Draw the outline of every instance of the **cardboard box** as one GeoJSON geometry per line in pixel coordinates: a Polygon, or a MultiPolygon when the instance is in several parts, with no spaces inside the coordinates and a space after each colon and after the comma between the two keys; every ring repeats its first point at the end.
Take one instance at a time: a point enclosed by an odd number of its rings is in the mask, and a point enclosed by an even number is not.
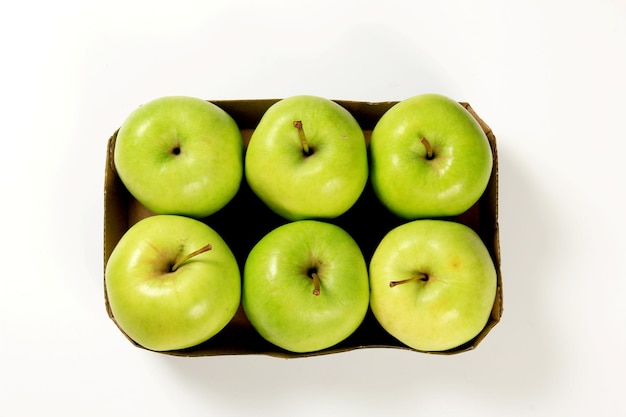
{"type": "MultiPolygon", "coordinates": [[[[181,356],[200,356],[258,354],[287,358],[321,355],[348,351],[363,348],[390,348],[412,350],[389,335],[378,323],[370,310],[361,326],[348,339],[329,349],[307,354],[295,354],[284,351],[270,344],[260,337],[252,327],[240,306],[238,313],[221,332],[208,341],[195,347],[166,353],[181,356]]],[[[202,220],[221,234],[236,256],[242,272],[247,255],[252,248],[265,234],[287,221],[273,213],[253,194],[244,179],[240,190],[233,200],[221,211],[202,220]]],[[[490,142],[494,157],[493,171],[486,191],[477,203],[464,214],[451,219],[468,225],[478,233],[488,247],[497,270],[498,281],[496,298],[489,321],[477,337],[462,346],[446,352],[426,352],[442,354],[454,354],[474,349],[499,321],[502,313],[502,281],[500,263],[498,216],[498,163],[495,137],[488,125],[481,120],[468,103],[461,103],[480,123],[490,142]]],[[[137,221],[152,214],[132,197],[121,182],[115,170],[112,157],[117,131],[109,139],[106,159],[104,193],[104,263],[105,267],[111,253],[122,235],[137,221]]],[[[345,229],[358,243],[368,264],[377,245],[388,231],[405,221],[390,214],[378,201],[368,183],[360,199],[347,213],[331,221],[345,229]]],[[[259,100],[242,100],[212,101],[231,115],[240,127],[245,145],[266,109],[279,99],[263,99],[259,100]]],[[[368,142],[372,130],[378,120],[396,102],[360,102],[335,100],[353,114],[361,126],[368,142]]],[[[115,321],[109,306],[105,288],[105,305],[110,318],[115,321]]],[[[129,338],[134,345],[140,346],[129,338]]]]}

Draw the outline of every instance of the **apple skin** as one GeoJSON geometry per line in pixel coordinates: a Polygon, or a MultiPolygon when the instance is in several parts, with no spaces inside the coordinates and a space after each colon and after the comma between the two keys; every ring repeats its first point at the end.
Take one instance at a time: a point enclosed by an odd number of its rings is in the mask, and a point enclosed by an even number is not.
{"type": "Polygon", "coordinates": [[[234,316],[240,304],[241,288],[241,275],[236,259],[228,246],[214,230],[198,220],[177,215],[155,215],[139,221],[124,234],[112,252],[105,269],[105,284],[109,305],[115,321],[123,332],[140,345],[153,351],[165,351],[181,349],[194,346],[207,340],[219,332],[234,316]],[[185,262],[175,272],[168,272],[176,262],[207,244],[212,244],[211,250],[195,256],[185,262]]]}
{"type": "Polygon", "coordinates": [[[342,341],[355,331],[362,322],[368,309],[369,301],[369,286],[366,262],[357,244],[345,230],[333,224],[314,220],[302,220],[282,225],[268,233],[253,247],[245,263],[242,300],[243,308],[252,325],[263,338],[277,346],[291,352],[304,353],[317,351],[331,347],[342,341]],[[314,280],[309,276],[312,269],[316,269],[320,282],[319,295],[314,295],[314,280]]]}
{"type": "Polygon", "coordinates": [[[481,126],[469,112],[456,101],[439,94],[423,94],[403,100],[391,107],[379,120],[373,130],[370,141],[371,169],[370,175],[373,188],[379,200],[394,214],[404,219],[433,218],[459,215],[476,203],[486,189],[492,171],[493,157],[489,142],[481,126]],[[425,137],[433,149],[433,158],[428,160],[425,146],[419,140],[425,137]]]}
{"type": "Polygon", "coordinates": [[[288,220],[317,219],[331,219],[343,214],[357,201],[364,189],[369,173],[366,143],[362,129],[351,113],[333,101],[316,96],[300,95],[286,98],[275,103],[265,112],[252,135],[246,152],[244,168],[246,178],[253,192],[272,210],[288,220]],[[306,140],[313,152],[310,156],[304,154],[298,129],[294,127],[294,121],[301,121],[306,140]]]}
{"type": "Polygon", "coordinates": [[[214,104],[198,98],[182,96],[168,96],[155,99],[139,107],[128,116],[117,133],[114,152],[114,164],[120,178],[131,194],[150,211],[157,214],[177,214],[197,218],[209,216],[224,207],[235,195],[239,189],[243,176],[243,142],[239,128],[230,115],[214,104]]]}
{"type": "Polygon", "coordinates": [[[496,269],[487,249],[477,234],[465,225],[449,221],[424,219],[412,221],[393,228],[381,241],[374,253],[369,266],[371,294],[370,305],[375,317],[384,329],[401,342],[414,349],[422,351],[443,351],[455,348],[469,341],[479,334],[488,321],[494,303],[497,284],[496,269]],[[428,274],[428,281],[417,279],[390,287],[390,282],[408,279],[421,273],[428,274]]]}

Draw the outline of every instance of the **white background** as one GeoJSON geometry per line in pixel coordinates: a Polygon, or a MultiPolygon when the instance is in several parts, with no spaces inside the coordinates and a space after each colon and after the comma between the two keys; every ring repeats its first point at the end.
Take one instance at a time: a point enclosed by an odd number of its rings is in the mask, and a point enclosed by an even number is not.
{"type": "Polygon", "coordinates": [[[624,118],[626,114],[626,2],[622,0],[432,1],[187,1],[167,2],[120,0],[98,2],[24,0],[0,9],[1,196],[0,331],[0,416],[70,415],[231,416],[380,416],[384,415],[547,416],[626,416],[623,388],[626,368],[626,289],[624,207],[624,118]],[[471,104],[496,133],[500,159],[500,215],[504,301],[503,319],[475,351],[449,357],[390,350],[366,350],[308,359],[288,360],[257,356],[186,359],[146,352],[129,344],[106,315],[103,300],[102,268],[103,178],[106,141],[133,108],[160,95],[181,94],[210,99],[276,98],[302,93],[362,101],[398,100],[424,92],[437,92],[471,104]]]}

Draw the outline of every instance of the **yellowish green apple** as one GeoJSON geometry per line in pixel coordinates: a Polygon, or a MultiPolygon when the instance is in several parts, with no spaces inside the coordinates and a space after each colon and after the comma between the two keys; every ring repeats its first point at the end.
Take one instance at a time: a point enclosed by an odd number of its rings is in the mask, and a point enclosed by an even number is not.
{"type": "Polygon", "coordinates": [[[177,214],[197,218],[209,216],[224,207],[238,192],[243,175],[243,142],[239,128],[230,115],[214,104],[198,98],[182,96],[168,96],[153,100],[139,107],[128,116],[117,133],[114,152],[114,165],[121,180],[132,195],[147,208],[157,214],[177,214]]]}
{"type": "Polygon", "coordinates": [[[264,114],[253,133],[245,155],[245,176],[253,192],[271,209],[288,220],[317,219],[335,218],[350,209],[360,196],[366,184],[369,172],[366,145],[362,129],[350,112],[335,102],[321,97],[302,95],[283,99],[272,105],[264,114]]]}
{"type": "Polygon", "coordinates": [[[358,245],[348,233],[337,225],[313,220],[302,220],[285,224],[269,232],[254,246],[245,262],[242,301],[243,308],[250,322],[263,338],[277,346],[291,352],[301,353],[318,351],[336,345],[352,334],[365,318],[369,303],[369,286],[366,262],[358,245]]]}
{"type": "Polygon", "coordinates": [[[372,132],[370,144],[371,162],[371,182],[377,197],[391,212],[402,218],[409,219],[455,216],[464,212],[477,202],[486,188],[492,171],[493,159],[489,142],[483,130],[475,118],[459,103],[445,96],[437,94],[422,94],[404,100],[394,105],[379,119],[372,132]]]}
{"type": "Polygon", "coordinates": [[[450,221],[426,219],[412,221],[398,226],[385,235],[376,249],[370,262],[369,271],[371,294],[370,304],[375,317],[384,329],[401,342],[412,348],[422,351],[444,351],[458,347],[476,337],[486,325],[494,304],[497,285],[496,269],[488,251],[481,239],[473,230],[462,224],[450,221]]]}
{"type": "Polygon", "coordinates": [[[128,337],[147,349],[158,351],[176,350],[195,346],[213,337],[231,320],[240,305],[241,281],[240,271],[236,259],[227,244],[212,228],[198,220],[176,215],[155,215],[144,219],[132,226],[122,237],[109,257],[105,270],[105,285],[108,302],[115,322],[128,337]]]}

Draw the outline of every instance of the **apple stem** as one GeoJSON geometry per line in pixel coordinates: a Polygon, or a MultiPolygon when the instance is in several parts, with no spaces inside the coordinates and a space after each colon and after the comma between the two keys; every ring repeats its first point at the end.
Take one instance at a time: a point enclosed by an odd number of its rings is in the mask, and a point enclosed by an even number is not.
{"type": "Polygon", "coordinates": [[[393,288],[397,285],[404,284],[413,281],[418,280],[423,282],[427,282],[429,279],[428,275],[424,273],[418,273],[420,274],[410,277],[410,278],[398,281],[392,281],[389,283],[389,287],[393,288]]]}
{"type": "Polygon", "coordinates": [[[303,153],[308,156],[309,154],[310,156],[310,149],[308,144],[306,140],[305,134],[303,128],[302,121],[294,121],[293,124],[294,127],[297,128],[300,138],[302,146],[303,153]]]}
{"type": "Polygon", "coordinates": [[[311,274],[311,278],[313,279],[314,286],[313,295],[318,296],[320,295],[320,280],[318,275],[315,271],[311,274]]]}
{"type": "Polygon", "coordinates": [[[420,140],[420,141],[424,146],[426,149],[426,159],[429,160],[433,159],[433,150],[429,142],[425,137],[421,137],[420,140]]]}
{"type": "Polygon", "coordinates": [[[181,265],[193,257],[194,257],[200,254],[208,251],[212,249],[212,244],[208,244],[203,247],[187,255],[183,258],[174,264],[171,269],[171,272],[175,272],[181,265]]]}

